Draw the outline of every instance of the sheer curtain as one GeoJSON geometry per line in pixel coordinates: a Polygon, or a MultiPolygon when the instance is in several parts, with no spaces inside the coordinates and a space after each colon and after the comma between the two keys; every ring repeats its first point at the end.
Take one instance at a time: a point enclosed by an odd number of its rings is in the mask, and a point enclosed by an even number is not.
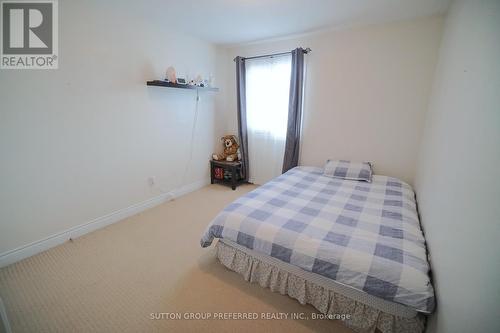
{"type": "Polygon", "coordinates": [[[249,181],[256,184],[263,184],[282,173],[283,161],[287,128],[291,70],[291,54],[269,58],[263,58],[246,60],[246,113],[248,137],[249,181]]]}

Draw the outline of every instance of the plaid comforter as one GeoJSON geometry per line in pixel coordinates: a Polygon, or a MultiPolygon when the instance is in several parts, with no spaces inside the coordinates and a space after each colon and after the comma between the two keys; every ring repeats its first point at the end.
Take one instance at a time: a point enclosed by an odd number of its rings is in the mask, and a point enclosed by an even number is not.
{"type": "Polygon", "coordinates": [[[308,167],[297,167],[238,199],[229,205],[211,222],[201,240],[202,247],[210,246],[214,238],[225,238],[246,247],[361,290],[378,297],[403,304],[422,312],[432,312],[434,305],[434,292],[428,276],[429,266],[426,257],[426,249],[416,210],[414,193],[409,185],[395,178],[374,175],[372,183],[330,178],[322,175],[323,169],[308,167]]]}

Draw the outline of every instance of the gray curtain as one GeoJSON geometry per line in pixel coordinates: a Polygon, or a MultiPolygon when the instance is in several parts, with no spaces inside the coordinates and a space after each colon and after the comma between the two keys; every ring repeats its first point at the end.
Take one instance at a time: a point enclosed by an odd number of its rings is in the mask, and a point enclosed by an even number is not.
{"type": "Polygon", "coordinates": [[[289,103],[288,120],[284,158],[282,172],[284,173],[290,169],[298,165],[302,113],[303,91],[304,69],[304,51],[302,48],[298,48],[292,51],[292,61],[290,89],[289,103]]]}
{"type": "Polygon", "coordinates": [[[248,159],[248,136],[247,131],[246,108],[246,73],[245,62],[244,58],[238,56],[235,60],[236,64],[236,72],[237,94],[237,105],[238,125],[238,129],[240,148],[242,168],[242,177],[246,181],[248,181],[249,170],[248,159]]]}

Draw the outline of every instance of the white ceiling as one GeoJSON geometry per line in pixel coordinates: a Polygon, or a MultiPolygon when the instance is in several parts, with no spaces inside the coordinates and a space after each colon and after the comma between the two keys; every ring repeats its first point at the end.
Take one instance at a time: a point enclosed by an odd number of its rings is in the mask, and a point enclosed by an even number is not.
{"type": "Polygon", "coordinates": [[[205,40],[219,44],[235,44],[308,32],[326,28],[348,25],[360,25],[391,21],[404,20],[444,13],[447,9],[451,0],[167,0],[162,3],[167,14],[163,11],[165,18],[170,24],[174,24],[182,30],[205,40]]]}

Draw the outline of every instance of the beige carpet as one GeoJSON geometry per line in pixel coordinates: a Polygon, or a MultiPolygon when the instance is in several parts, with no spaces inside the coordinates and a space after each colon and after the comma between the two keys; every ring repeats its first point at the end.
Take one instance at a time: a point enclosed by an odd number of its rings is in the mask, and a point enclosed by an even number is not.
{"type": "Polygon", "coordinates": [[[203,250],[199,245],[199,239],[209,221],[227,204],[239,196],[253,189],[251,185],[241,186],[236,191],[217,185],[210,185],[200,190],[159,206],[0,270],[0,294],[6,306],[13,332],[149,332],[164,331],[187,332],[196,331],[219,332],[327,332],[351,332],[338,322],[326,320],[190,320],[150,319],[150,313],[207,313],[222,312],[279,313],[305,313],[309,315],[314,311],[313,307],[300,305],[297,301],[246,282],[237,274],[226,269],[216,261],[213,247],[203,250]]]}

